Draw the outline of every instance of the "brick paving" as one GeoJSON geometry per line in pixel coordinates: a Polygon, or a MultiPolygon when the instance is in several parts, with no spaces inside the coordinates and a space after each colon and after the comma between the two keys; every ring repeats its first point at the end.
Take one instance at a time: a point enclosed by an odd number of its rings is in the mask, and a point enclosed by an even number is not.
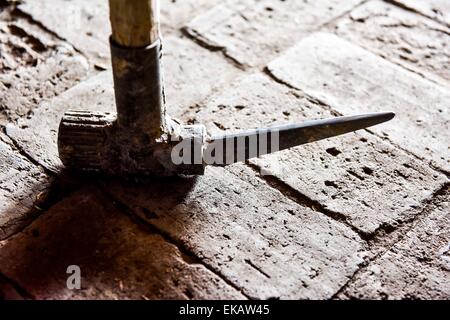
{"type": "Polygon", "coordinates": [[[393,121],[370,129],[300,147],[225,168],[207,168],[205,176],[129,181],[109,177],[78,175],[65,172],[57,155],[56,140],[60,117],[68,109],[114,110],[114,100],[108,48],[109,25],[107,1],[63,0],[17,2],[0,0],[0,270],[0,298],[15,299],[369,299],[450,299],[450,197],[449,183],[450,161],[450,8],[447,0],[287,1],[264,0],[228,1],[161,0],[161,11],[164,40],[164,73],[169,113],[187,123],[204,123],[211,133],[371,111],[392,110],[398,115],[393,121]],[[80,265],[83,283],[79,291],[66,288],[67,266],[80,265]]]}

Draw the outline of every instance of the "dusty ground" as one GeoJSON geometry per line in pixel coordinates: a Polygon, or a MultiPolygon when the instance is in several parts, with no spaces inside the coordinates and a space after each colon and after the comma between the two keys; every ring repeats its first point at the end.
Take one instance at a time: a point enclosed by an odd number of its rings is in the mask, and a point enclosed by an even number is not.
{"type": "Polygon", "coordinates": [[[0,0],[0,297],[43,299],[74,298],[201,299],[205,298],[282,299],[367,299],[450,298],[450,222],[449,187],[450,159],[450,2],[446,0],[321,0],[317,1],[277,0],[162,0],[165,79],[170,113],[188,123],[205,123],[210,133],[361,112],[391,110],[398,114],[394,121],[367,130],[319,142],[229,167],[208,169],[204,177],[156,179],[135,183],[112,178],[80,176],[62,172],[55,141],[60,117],[68,108],[114,109],[108,45],[109,27],[107,1],[72,0],[12,1],[0,0]],[[69,290],[66,285],[68,265],[79,265],[83,277],[81,290],[69,290]],[[262,168],[272,175],[260,175],[262,168]]]}

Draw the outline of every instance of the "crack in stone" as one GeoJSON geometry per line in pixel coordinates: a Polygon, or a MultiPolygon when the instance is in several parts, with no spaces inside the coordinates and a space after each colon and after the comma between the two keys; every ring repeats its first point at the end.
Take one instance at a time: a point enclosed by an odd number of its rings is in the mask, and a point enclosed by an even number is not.
{"type": "Polygon", "coordinates": [[[411,12],[418,15],[426,18],[433,21],[438,23],[444,26],[448,27],[450,26],[446,23],[438,20],[436,20],[428,16],[417,10],[402,3],[398,2],[394,0],[382,0],[385,2],[407,11],[411,12]]]}
{"type": "Polygon", "coordinates": [[[252,261],[248,259],[244,259],[244,262],[250,266],[265,277],[269,279],[271,278],[271,276],[265,272],[259,267],[255,265],[252,261]]]}
{"type": "Polygon", "coordinates": [[[7,136],[12,143],[12,146],[9,142],[5,142],[13,148],[13,151],[16,151],[27,160],[32,164],[37,167],[42,169],[45,173],[53,177],[54,173],[50,171],[41,165],[40,165],[38,161],[37,161],[22,148],[22,147],[12,136],[8,135],[6,128],[7,127],[1,127],[2,132],[7,136]]]}
{"type": "Polygon", "coordinates": [[[208,40],[195,30],[188,27],[182,27],[181,30],[182,34],[186,36],[198,45],[210,51],[215,52],[221,52],[224,58],[233,65],[237,68],[244,71],[250,68],[249,66],[241,62],[234,58],[227,52],[227,48],[222,45],[216,44],[208,40]]]}

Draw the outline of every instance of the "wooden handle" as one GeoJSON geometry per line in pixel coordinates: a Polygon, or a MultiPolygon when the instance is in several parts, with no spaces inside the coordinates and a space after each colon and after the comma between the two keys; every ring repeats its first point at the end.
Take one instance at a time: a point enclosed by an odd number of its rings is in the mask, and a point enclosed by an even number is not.
{"type": "Polygon", "coordinates": [[[110,12],[110,18],[112,29],[112,39],[120,46],[131,48],[138,48],[147,46],[151,44],[159,38],[159,0],[109,0],[110,12]]]}

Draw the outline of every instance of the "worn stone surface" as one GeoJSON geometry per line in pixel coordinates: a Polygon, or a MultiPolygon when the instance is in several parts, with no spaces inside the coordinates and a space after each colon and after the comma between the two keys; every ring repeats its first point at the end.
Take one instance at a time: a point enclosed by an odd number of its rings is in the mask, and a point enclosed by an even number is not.
{"type": "MultiPolygon", "coordinates": [[[[423,202],[429,198],[449,180],[443,175],[435,172],[413,157],[363,130],[355,134],[350,134],[303,146],[251,161],[262,169],[263,174],[272,175],[275,179],[319,204],[326,209],[344,217],[348,222],[366,236],[372,236],[379,228],[393,227],[417,215],[423,208],[423,202]]],[[[284,123],[300,122],[307,120],[334,117],[325,107],[308,99],[298,91],[279,84],[260,74],[255,74],[243,78],[209,99],[201,111],[196,114],[196,122],[205,123],[210,133],[218,133],[223,130],[234,131],[241,129],[269,126],[284,123]]]]}
{"type": "Polygon", "coordinates": [[[108,7],[108,1],[72,0],[65,1],[55,0],[40,1],[36,0],[27,0],[19,4],[19,9],[63,39],[67,40],[71,44],[90,58],[92,62],[101,65],[107,64],[109,57],[109,49],[108,40],[110,33],[110,29],[108,7]]]}
{"type": "Polygon", "coordinates": [[[235,286],[240,288],[248,297],[261,299],[274,298],[294,299],[303,298],[330,298],[362,263],[365,252],[364,242],[350,228],[306,207],[296,204],[254,176],[253,171],[241,165],[235,165],[226,170],[219,168],[209,168],[206,175],[195,180],[189,179],[158,179],[141,186],[134,184],[120,184],[108,182],[105,186],[111,193],[144,219],[170,237],[196,256],[235,286]]]}
{"type": "Polygon", "coordinates": [[[330,29],[335,31],[338,35],[347,39],[359,45],[409,69],[424,75],[429,78],[447,85],[450,78],[450,29],[429,19],[377,0],[371,1],[364,5],[355,9],[346,17],[337,21],[330,29]]]}
{"type": "Polygon", "coordinates": [[[208,47],[222,50],[225,55],[240,64],[246,66],[258,66],[262,65],[307,34],[317,29],[327,22],[349,10],[361,2],[360,0],[341,1],[333,0],[307,1],[297,1],[293,0],[281,1],[233,0],[224,3],[197,17],[187,24],[186,31],[193,37],[208,47]]]}
{"type": "Polygon", "coordinates": [[[15,11],[0,9],[0,72],[0,92],[0,125],[4,126],[7,121],[14,121],[33,112],[33,110],[42,100],[49,99],[55,96],[81,81],[88,73],[87,61],[69,45],[61,41],[50,33],[44,31],[40,26],[20,15],[15,11]]]}
{"type": "Polygon", "coordinates": [[[220,56],[207,50],[185,38],[179,38],[172,36],[164,37],[164,53],[163,60],[165,89],[167,104],[167,110],[171,115],[186,121],[191,120],[186,115],[190,110],[195,109],[197,104],[213,92],[218,91],[226,84],[230,82],[239,75],[241,71],[226,61],[220,56]]]}
{"type": "Polygon", "coordinates": [[[17,150],[11,146],[11,141],[0,132],[0,240],[5,238],[18,231],[25,225],[30,222],[35,215],[41,211],[39,207],[40,203],[44,201],[47,190],[51,184],[52,178],[45,174],[43,170],[30,162],[26,158],[19,154],[17,150]]]}
{"type": "Polygon", "coordinates": [[[118,211],[96,189],[88,188],[74,194],[52,207],[47,213],[36,220],[20,234],[3,244],[0,253],[0,272],[8,277],[13,278],[35,299],[208,299],[235,299],[243,296],[206,268],[195,258],[187,256],[178,250],[176,246],[165,241],[163,237],[133,222],[126,216],[118,211]],[[68,275],[66,271],[69,265],[78,265],[81,270],[81,290],[68,290],[66,284],[68,275]]]}
{"type": "Polygon", "coordinates": [[[160,0],[161,18],[161,26],[163,34],[172,33],[180,28],[195,16],[197,16],[218,4],[225,1],[213,0],[160,0]]]}
{"type": "Polygon", "coordinates": [[[390,1],[410,10],[414,11],[441,22],[450,27],[450,3],[446,0],[390,0],[390,1]]]}
{"type": "Polygon", "coordinates": [[[437,204],[431,206],[431,212],[425,217],[416,223],[413,229],[406,234],[403,240],[397,243],[378,259],[374,261],[352,281],[339,297],[343,298],[386,299],[448,299],[450,291],[450,195],[448,188],[445,194],[436,199],[437,204]]]}
{"type": "MultiPolygon", "coordinates": [[[[19,5],[19,9],[26,13],[49,29],[68,41],[85,54],[96,64],[102,67],[109,67],[109,58],[110,54],[108,40],[111,32],[109,18],[108,5],[108,1],[74,0],[65,1],[55,0],[41,1],[37,0],[26,0],[19,5]],[[69,17],[66,19],[61,19],[61,17],[69,17]]],[[[161,26],[163,35],[167,35],[178,29],[195,14],[200,14],[220,1],[214,0],[183,0],[179,1],[163,0],[160,5],[161,7],[161,26]]]]}
{"type": "Polygon", "coordinates": [[[383,111],[394,111],[397,115],[395,119],[381,126],[377,126],[370,129],[401,147],[430,162],[435,166],[450,172],[449,145],[450,138],[448,102],[450,98],[449,90],[424,79],[333,35],[324,33],[317,33],[301,41],[282,56],[269,64],[268,68],[275,78],[319,99],[340,113],[348,115],[360,112],[383,111]]]}

